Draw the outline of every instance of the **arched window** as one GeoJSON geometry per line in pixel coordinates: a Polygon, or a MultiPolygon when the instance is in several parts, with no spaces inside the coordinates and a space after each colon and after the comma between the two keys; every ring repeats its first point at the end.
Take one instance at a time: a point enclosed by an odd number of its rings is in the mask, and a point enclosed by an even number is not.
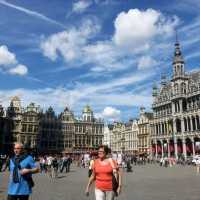
{"type": "Polygon", "coordinates": [[[181,92],[182,94],[186,94],[186,84],[185,83],[181,83],[181,92]]]}
{"type": "Polygon", "coordinates": [[[188,119],[184,118],[184,125],[185,133],[187,130],[187,120],[188,119]]]}
{"type": "Polygon", "coordinates": [[[181,120],[180,119],[176,119],[176,128],[177,132],[181,132],[181,120]]]}
{"type": "Polygon", "coordinates": [[[200,120],[198,115],[196,115],[196,121],[197,125],[196,123],[197,127],[196,126],[197,130],[200,130],[200,120]]]}
{"type": "Polygon", "coordinates": [[[178,94],[178,84],[175,84],[174,87],[174,93],[177,94],[178,94]]]}
{"type": "Polygon", "coordinates": [[[192,122],[193,130],[196,130],[196,125],[195,118],[196,117],[192,116],[192,122]]]}

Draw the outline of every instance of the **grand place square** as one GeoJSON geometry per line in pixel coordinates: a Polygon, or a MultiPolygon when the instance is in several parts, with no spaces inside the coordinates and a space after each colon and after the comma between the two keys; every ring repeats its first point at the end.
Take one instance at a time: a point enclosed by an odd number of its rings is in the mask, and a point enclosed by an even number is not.
{"type": "Polygon", "coordinates": [[[158,199],[169,200],[199,200],[200,168],[200,52],[199,44],[200,20],[199,10],[200,4],[199,0],[173,0],[156,2],[143,0],[130,1],[114,0],[88,0],[50,1],[0,0],[0,111],[0,200],[105,200],[154,200],[158,199]]]}

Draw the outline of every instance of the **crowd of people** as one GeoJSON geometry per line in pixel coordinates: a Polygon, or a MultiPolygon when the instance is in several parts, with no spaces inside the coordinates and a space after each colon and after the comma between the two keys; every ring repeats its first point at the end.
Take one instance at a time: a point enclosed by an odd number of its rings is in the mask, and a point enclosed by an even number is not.
{"type": "Polygon", "coordinates": [[[32,174],[40,172],[42,174],[47,174],[51,178],[57,178],[59,173],[69,173],[72,163],[80,168],[87,168],[89,180],[85,192],[89,196],[91,184],[95,181],[95,192],[96,200],[113,200],[120,194],[122,186],[122,172],[133,172],[136,165],[142,166],[148,164],[158,164],[162,167],[171,167],[177,164],[185,165],[188,164],[192,164],[196,165],[197,173],[200,173],[200,156],[196,156],[189,162],[180,156],[179,159],[163,157],[160,157],[156,159],[146,155],[131,155],[113,152],[106,146],[103,145],[99,147],[97,152],[87,153],[80,155],[67,154],[45,155],[37,157],[32,156],[24,151],[23,145],[17,142],[14,147],[14,155],[10,157],[4,155],[0,155],[0,172],[9,170],[10,174],[8,189],[8,196],[7,200],[28,200],[31,193],[34,182],[32,178],[32,174]]]}
{"type": "Polygon", "coordinates": [[[58,156],[60,155],[49,155],[45,156],[40,156],[39,159],[40,172],[48,174],[49,177],[53,178],[57,178],[59,172],[62,173],[62,172],[66,172],[66,173],[70,172],[70,167],[72,163],[72,159],[70,155],[58,156]]]}

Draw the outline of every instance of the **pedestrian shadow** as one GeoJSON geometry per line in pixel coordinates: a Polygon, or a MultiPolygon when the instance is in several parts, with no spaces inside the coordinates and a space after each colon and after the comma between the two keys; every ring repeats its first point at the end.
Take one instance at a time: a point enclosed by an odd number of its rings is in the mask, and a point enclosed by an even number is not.
{"type": "Polygon", "coordinates": [[[57,179],[61,179],[67,177],[65,176],[58,176],[57,179]]]}
{"type": "Polygon", "coordinates": [[[70,170],[69,173],[72,172],[76,172],[76,170],[70,170]]]}

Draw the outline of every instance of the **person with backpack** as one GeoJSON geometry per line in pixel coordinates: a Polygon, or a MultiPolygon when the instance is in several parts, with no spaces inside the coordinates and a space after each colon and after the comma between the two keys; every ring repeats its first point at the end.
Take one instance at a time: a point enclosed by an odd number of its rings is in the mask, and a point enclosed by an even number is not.
{"type": "Polygon", "coordinates": [[[14,155],[10,160],[10,176],[8,188],[8,195],[7,200],[28,200],[30,195],[32,192],[32,188],[34,185],[33,179],[32,178],[32,174],[38,173],[39,171],[39,166],[37,166],[35,162],[31,156],[24,153],[24,149],[22,144],[17,142],[14,146],[14,155]]]}
{"type": "Polygon", "coordinates": [[[93,166],[92,167],[93,171],[91,176],[90,177],[85,191],[86,195],[89,195],[89,191],[92,183],[95,181],[95,194],[96,200],[114,200],[116,196],[120,194],[122,185],[122,181],[121,174],[118,167],[116,162],[111,158],[108,157],[109,152],[109,148],[107,146],[101,145],[98,149],[98,159],[94,160],[93,166]]]}

